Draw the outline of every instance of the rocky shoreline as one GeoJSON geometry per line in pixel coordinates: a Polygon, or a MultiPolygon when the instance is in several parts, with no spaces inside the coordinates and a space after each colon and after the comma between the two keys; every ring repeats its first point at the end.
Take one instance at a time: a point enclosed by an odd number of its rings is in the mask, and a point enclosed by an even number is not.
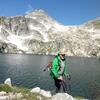
{"type": "Polygon", "coordinates": [[[31,96],[35,93],[36,96],[35,99],[31,99],[34,100],[79,100],[77,99],[76,99],[66,93],[58,93],[55,95],[51,96],[45,93],[49,93],[44,90],[40,90],[43,92],[39,92],[43,94],[38,94],[37,92],[37,94],[34,92],[25,94],[21,93],[14,93],[12,92],[8,93],[4,91],[1,91],[0,94],[0,100],[31,100],[26,98],[30,98],[28,97],[31,96]],[[47,98],[47,96],[48,96],[48,97],[47,98]],[[49,96],[50,96],[50,97],[49,98],[49,96]]]}
{"type": "Polygon", "coordinates": [[[46,91],[40,88],[41,87],[36,87],[32,89],[26,89],[18,87],[12,86],[11,79],[12,78],[7,78],[4,82],[4,84],[1,84],[0,87],[0,100],[86,100],[88,99],[84,99],[80,98],[82,99],[75,98],[70,95],[66,93],[59,93],[52,95],[50,91],[46,91]]]}

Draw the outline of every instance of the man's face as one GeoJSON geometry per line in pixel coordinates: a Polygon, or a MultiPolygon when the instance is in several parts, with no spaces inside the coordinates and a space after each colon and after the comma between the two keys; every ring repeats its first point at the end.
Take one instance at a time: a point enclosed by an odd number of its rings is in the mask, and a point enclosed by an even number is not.
{"type": "Polygon", "coordinates": [[[60,57],[62,60],[65,59],[65,54],[60,54],[60,57]]]}

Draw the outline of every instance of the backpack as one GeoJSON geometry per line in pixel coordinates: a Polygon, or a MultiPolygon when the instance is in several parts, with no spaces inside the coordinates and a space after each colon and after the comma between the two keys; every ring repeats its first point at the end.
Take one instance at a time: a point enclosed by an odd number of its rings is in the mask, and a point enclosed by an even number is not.
{"type": "MultiPolygon", "coordinates": [[[[54,58],[56,57],[58,56],[55,56],[55,57],[49,61],[49,63],[47,67],[51,70],[52,68],[52,63],[54,58]]],[[[57,59],[58,59],[59,58],[57,58],[57,59]]],[[[58,61],[58,63],[59,63],[59,62],[58,61]]]]}
{"type": "Polygon", "coordinates": [[[42,70],[44,71],[48,70],[46,69],[51,70],[52,68],[52,64],[53,60],[56,56],[54,58],[50,60],[48,65],[42,70]]]}
{"type": "Polygon", "coordinates": [[[49,69],[53,68],[52,67],[52,60],[50,60],[48,66],[49,69]]]}
{"type": "Polygon", "coordinates": [[[48,71],[51,70],[52,66],[52,60],[50,60],[48,65],[42,70],[45,71],[48,69],[48,71]]]}

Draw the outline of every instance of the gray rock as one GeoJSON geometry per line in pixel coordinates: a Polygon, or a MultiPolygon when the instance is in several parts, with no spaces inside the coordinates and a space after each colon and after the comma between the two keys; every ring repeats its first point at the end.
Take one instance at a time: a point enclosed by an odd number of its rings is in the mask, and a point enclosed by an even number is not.
{"type": "Polygon", "coordinates": [[[6,92],[2,91],[0,92],[0,96],[3,96],[7,94],[6,92]]]}
{"type": "Polygon", "coordinates": [[[33,88],[30,92],[35,93],[40,93],[41,89],[38,87],[33,88]]]}
{"type": "Polygon", "coordinates": [[[37,98],[38,100],[42,100],[42,97],[41,96],[37,96],[37,98]]]}
{"type": "Polygon", "coordinates": [[[41,89],[40,94],[46,97],[51,97],[51,92],[49,91],[42,90],[41,89]]]}
{"type": "Polygon", "coordinates": [[[52,100],[75,100],[72,96],[66,93],[58,93],[52,97],[52,100]]]}
{"type": "Polygon", "coordinates": [[[50,91],[46,91],[42,89],[41,89],[38,87],[34,88],[29,92],[36,93],[43,95],[45,97],[51,97],[51,92],[50,91]]]}
{"type": "Polygon", "coordinates": [[[0,96],[0,100],[9,100],[9,96],[0,96]]]}
{"type": "Polygon", "coordinates": [[[12,87],[11,78],[7,78],[4,82],[4,84],[6,84],[11,87],[12,87]]]}
{"type": "Polygon", "coordinates": [[[23,97],[22,93],[17,93],[17,99],[21,99],[23,97]]]}
{"type": "Polygon", "coordinates": [[[17,98],[17,97],[16,93],[10,93],[8,94],[10,99],[13,100],[17,98]]]}

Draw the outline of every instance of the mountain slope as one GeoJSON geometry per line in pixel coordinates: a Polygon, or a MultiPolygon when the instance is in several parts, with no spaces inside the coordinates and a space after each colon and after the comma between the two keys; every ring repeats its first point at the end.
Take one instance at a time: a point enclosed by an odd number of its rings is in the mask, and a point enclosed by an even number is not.
{"type": "Polygon", "coordinates": [[[75,56],[96,57],[100,57],[100,18],[90,21],[79,26],[65,26],[59,23],[50,17],[42,10],[35,10],[35,11],[28,14],[24,16],[6,17],[0,17],[0,52],[3,53],[23,53],[42,54],[53,54],[58,53],[56,52],[62,48],[65,48],[66,50],[66,55],[71,56],[75,56]]]}

